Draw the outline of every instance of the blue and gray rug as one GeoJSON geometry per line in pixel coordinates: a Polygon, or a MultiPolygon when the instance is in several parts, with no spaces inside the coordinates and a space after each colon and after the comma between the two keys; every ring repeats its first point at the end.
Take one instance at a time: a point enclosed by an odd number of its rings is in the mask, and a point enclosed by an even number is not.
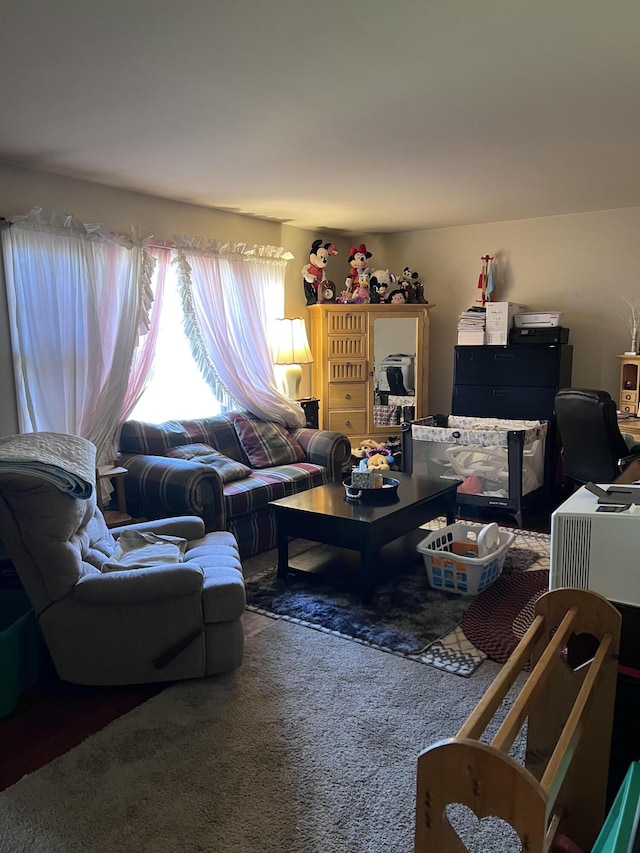
{"type": "MultiPolygon", "coordinates": [[[[273,568],[246,580],[248,609],[269,616],[284,619],[338,635],[460,675],[470,676],[488,656],[492,657],[496,641],[490,644],[489,655],[480,649],[466,637],[460,625],[466,612],[474,602],[480,602],[492,590],[492,586],[477,596],[465,596],[441,592],[430,588],[422,559],[417,559],[405,572],[378,586],[371,605],[363,605],[352,578],[335,576],[328,580],[320,575],[290,575],[286,582],[278,581],[273,568]]],[[[501,617],[501,623],[517,623],[522,607],[521,597],[515,603],[506,580],[510,574],[548,569],[549,536],[518,530],[515,541],[507,554],[502,576],[493,586],[501,585],[504,594],[492,597],[491,605],[501,617]]],[[[534,599],[547,588],[548,572],[541,571],[528,587],[534,599]]],[[[492,625],[491,612],[480,606],[479,611],[487,627],[492,625]]],[[[482,630],[474,620],[475,640],[482,630]]]]}

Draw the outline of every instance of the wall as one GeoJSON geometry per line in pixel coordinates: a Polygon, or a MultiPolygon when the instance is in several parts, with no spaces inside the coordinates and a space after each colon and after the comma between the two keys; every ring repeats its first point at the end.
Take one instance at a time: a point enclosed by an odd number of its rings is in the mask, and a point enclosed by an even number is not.
{"type": "Polygon", "coordinates": [[[570,341],[573,345],[573,386],[606,389],[616,400],[619,378],[619,362],[615,355],[625,352],[630,345],[625,299],[640,298],[640,207],[608,211],[415,232],[389,236],[385,242],[388,264],[393,271],[399,272],[407,265],[418,271],[425,286],[425,298],[436,306],[430,315],[431,346],[429,408],[432,413],[450,411],[454,352],[458,314],[473,304],[478,294],[477,285],[482,256],[488,254],[496,257],[497,295],[500,300],[524,304],[530,311],[558,310],[564,312],[564,324],[570,328],[570,341]]]}
{"type": "MultiPolygon", "coordinates": [[[[39,172],[0,162],[0,215],[10,218],[37,205],[70,212],[87,222],[102,222],[113,230],[126,231],[134,224],[165,240],[178,233],[283,246],[296,256],[286,269],[285,315],[307,317],[300,269],[307,263],[311,243],[318,237],[335,243],[339,254],[330,260],[326,274],[341,290],[348,271],[348,247],[364,242],[372,253],[371,269],[386,268],[398,273],[407,265],[421,273],[427,299],[436,306],[431,314],[430,412],[450,411],[453,357],[458,314],[476,300],[481,255],[495,255],[499,299],[525,304],[530,310],[563,310],[574,349],[573,385],[603,388],[616,396],[619,366],[616,355],[628,349],[629,337],[625,320],[625,299],[640,295],[640,208],[636,208],[389,235],[351,235],[307,231],[282,224],[172,201],[39,172]]],[[[18,431],[4,282],[0,280],[0,435],[18,431]]],[[[309,366],[304,368],[301,394],[311,394],[309,366]]]]}

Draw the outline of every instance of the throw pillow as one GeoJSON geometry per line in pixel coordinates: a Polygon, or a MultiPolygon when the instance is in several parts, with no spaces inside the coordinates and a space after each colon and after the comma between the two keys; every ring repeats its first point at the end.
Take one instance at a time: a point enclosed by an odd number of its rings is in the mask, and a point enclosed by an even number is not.
{"type": "Polygon", "coordinates": [[[237,434],[253,468],[257,469],[299,462],[305,460],[305,452],[299,443],[279,424],[244,418],[236,418],[234,424],[237,434]]]}
{"type": "Polygon", "coordinates": [[[251,473],[251,468],[238,461],[231,459],[213,448],[205,444],[192,444],[171,448],[166,453],[167,457],[190,460],[213,467],[219,475],[224,484],[247,478],[251,473]]]}

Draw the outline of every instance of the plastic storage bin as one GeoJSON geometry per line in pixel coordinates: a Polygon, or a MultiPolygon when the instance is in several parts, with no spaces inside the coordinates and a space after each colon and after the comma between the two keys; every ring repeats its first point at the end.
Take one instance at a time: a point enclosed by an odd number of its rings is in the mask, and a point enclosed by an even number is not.
{"type": "Polygon", "coordinates": [[[25,592],[21,590],[5,590],[0,593],[0,718],[8,716],[14,709],[23,690],[36,684],[39,674],[39,660],[40,648],[37,623],[31,604],[25,592]]]}
{"type": "Polygon", "coordinates": [[[471,555],[477,553],[477,540],[480,533],[485,529],[485,525],[454,523],[430,534],[417,545],[417,550],[422,554],[430,586],[437,590],[465,595],[475,595],[493,583],[501,574],[508,549],[515,539],[515,534],[500,531],[495,550],[483,557],[471,555]]]}

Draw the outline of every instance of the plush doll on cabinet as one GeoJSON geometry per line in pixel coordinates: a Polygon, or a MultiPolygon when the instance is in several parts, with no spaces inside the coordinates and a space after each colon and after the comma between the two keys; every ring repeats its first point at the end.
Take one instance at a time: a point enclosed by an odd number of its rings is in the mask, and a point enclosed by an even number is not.
{"type": "Polygon", "coordinates": [[[397,288],[389,293],[385,301],[386,303],[391,304],[407,304],[407,296],[406,291],[402,288],[397,288]]]}
{"type": "Polygon", "coordinates": [[[377,270],[371,275],[370,282],[370,301],[374,304],[384,303],[389,290],[397,285],[397,277],[388,270],[377,270]]]}
{"type": "Polygon", "coordinates": [[[309,262],[302,269],[303,283],[307,306],[324,301],[329,302],[335,300],[335,285],[327,280],[325,271],[329,258],[337,254],[337,250],[333,243],[323,243],[321,238],[315,240],[312,244],[309,255],[309,262]]]}
{"type": "Polygon", "coordinates": [[[345,284],[347,290],[353,292],[358,285],[360,278],[360,273],[363,271],[370,272],[367,266],[368,259],[372,257],[372,253],[367,251],[365,243],[350,248],[349,259],[350,269],[345,284]]]}
{"type": "Polygon", "coordinates": [[[428,304],[424,296],[424,285],[419,280],[419,274],[408,267],[405,267],[402,274],[400,285],[405,291],[407,298],[407,302],[411,304],[428,304]]]}
{"type": "Polygon", "coordinates": [[[358,282],[351,296],[351,302],[358,304],[370,303],[370,273],[366,270],[360,270],[359,275],[358,282]]]}

